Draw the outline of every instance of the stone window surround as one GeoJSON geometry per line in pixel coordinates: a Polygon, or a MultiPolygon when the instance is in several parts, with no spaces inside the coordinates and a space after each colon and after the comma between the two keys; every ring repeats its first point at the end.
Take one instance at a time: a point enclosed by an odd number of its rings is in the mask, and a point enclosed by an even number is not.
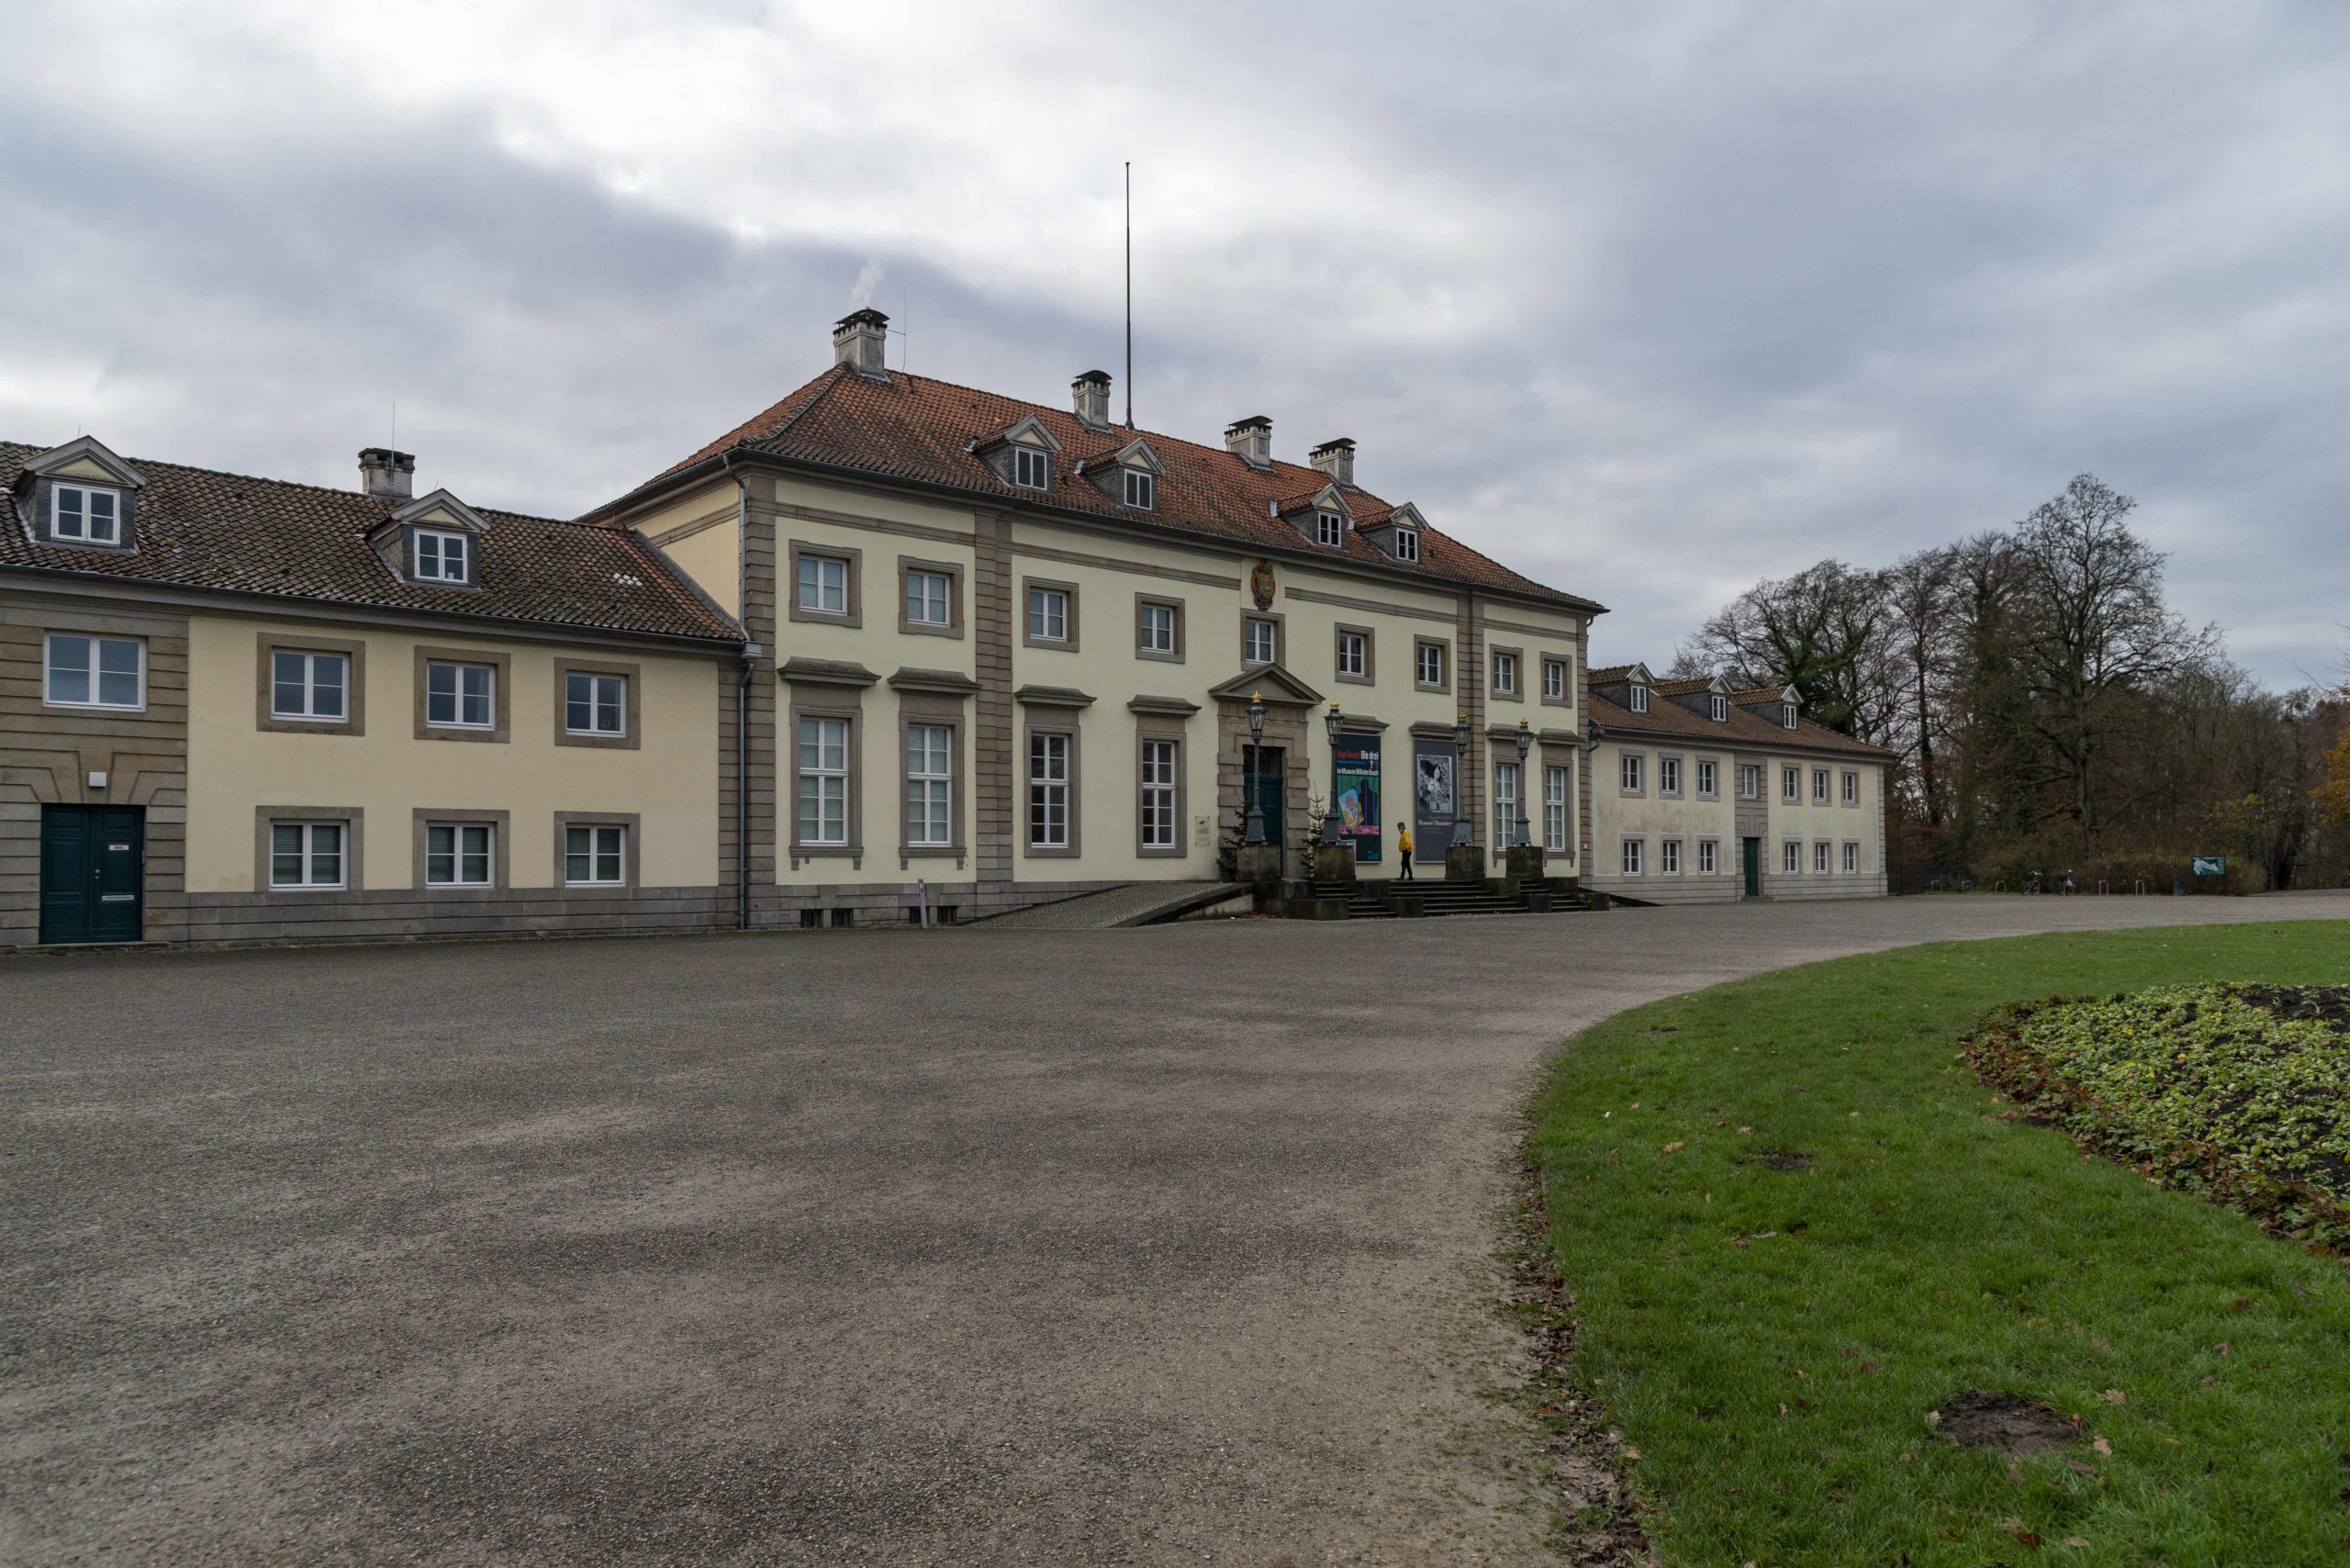
{"type": "Polygon", "coordinates": [[[1237,651],[1241,668],[1251,669],[1267,667],[1265,663],[1251,663],[1248,656],[1248,631],[1250,622],[1263,622],[1271,624],[1273,634],[1273,655],[1269,664],[1287,666],[1286,617],[1284,612],[1257,610],[1252,606],[1243,609],[1238,625],[1237,651]]]}
{"type": "Polygon", "coordinates": [[[1508,821],[1509,835],[1505,840],[1497,832],[1490,847],[1496,852],[1506,849],[1516,843],[1516,823],[1520,814],[1526,818],[1528,844],[1538,845],[1542,842],[1544,804],[1534,788],[1545,765],[1539,746],[1530,747],[1522,767],[1516,747],[1515,735],[1489,734],[1486,776],[1487,808],[1494,814],[1494,826],[1499,829],[1499,768],[1506,767],[1516,770],[1516,795],[1508,821]]]}
{"type": "Polygon", "coordinates": [[[1649,874],[1645,852],[1647,836],[1643,834],[1627,834],[1619,835],[1617,875],[1624,877],[1640,877],[1649,874]],[[1628,857],[1626,850],[1630,848],[1634,853],[1628,857]],[[1628,866],[1628,861],[1637,864],[1628,866]]]}
{"type": "Polygon", "coordinates": [[[1860,871],[1860,841],[1847,840],[1841,843],[1840,867],[1841,875],[1858,875],[1860,871]]]}
{"type": "Polygon", "coordinates": [[[350,640],[257,633],[257,731],[359,736],[364,734],[364,702],[365,642],[358,638],[350,640]],[[274,653],[281,649],[291,652],[340,654],[346,659],[345,715],[341,721],[281,718],[274,713],[274,653]]]}
{"type": "Polygon", "coordinates": [[[1656,790],[1659,799],[1683,800],[1684,780],[1682,776],[1686,770],[1687,758],[1678,752],[1660,752],[1657,756],[1656,790]],[[1668,787],[1666,765],[1672,763],[1673,781],[1668,787]]]}
{"type": "Polygon", "coordinates": [[[1783,766],[1781,769],[1781,785],[1780,797],[1783,804],[1801,804],[1802,771],[1801,767],[1786,767],[1783,766]]]}
{"type": "Polygon", "coordinates": [[[641,858],[641,814],[632,812],[558,812],[554,815],[552,883],[557,894],[577,897],[607,896],[636,890],[640,886],[639,869],[641,858]],[[570,884],[566,881],[567,829],[573,826],[605,826],[617,825],[622,828],[622,877],[620,883],[570,884]]]}
{"type": "Polygon", "coordinates": [[[291,805],[256,805],[253,893],[274,902],[335,902],[364,889],[364,808],[291,805]],[[272,886],[272,826],[278,823],[319,823],[335,822],[344,824],[342,882],[338,888],[275,888],[272,886]]]}
{"type": "Polygon", "coordinates": [[[1504,645],[1488,645],[1488,697],[1493,701],[1521,702],[1526,701],[1526,684],[1527,664],[1522,647],[1504,645]],[[1512,662],[1513,679],[1509,690],[1502,690],[1492,678],[1501,658],[1507,656],[1512,662]]]}
{"type": "Polygon", "coordinates": [[[1799,839],[1786,839],[1782,841],[1781,875],[1802,875],[1802,859],[1803,841],[1799,839]],[[1788,865],[1791,859],[1794,865],[1788,865]]]}
{"type": "Polygon", "coordinates": [[[1376,684],[1376,644],[1375,629],[1366,625],[1339,623],[1334,626],[1333,658],[1334,679],[1339,683],[1371,685],[1376,684]],[[1363,643],[1363,672],[1358,676],[1345,673],[1338,659],[1344,637],[1348,634],[1360,635],[1363,643]]]}
{"type": "Polygon", "coordinates": [[[1831,798],[1830,794],[1830,770],[1827,768],[1813,768],[1812,773],[1812,792],[1810,804],[1818,805],[1830,804],[1831,798]]]}
{"type": "Polygon", "coordinates": [[[796,539],[788,541],[786,575],[781,595],[788,619],[791,622],[862,628],[863,550],[856,547],[796,539]],[[843,561],[847,567],[844,597],[845,611],[836,613],[803,609],[800,600],[800,563],[804,556],[843,561]]]}
{"type": "Polygon", "coordinates": [[[1684,854],[1685,841],[1681,835],[1675,834],[1659,838],[1659,857],[1655,875],[1679,877],[1688,874],[1684,854]]]}
{"type": "Polygon", "coordinates": [[[965,827],[968,789],[968,726],[963,698],[936,693],[901,691],[899,695],[898,809],[900,869],[909,869],[911,860],[952,858],[957,870],[964,869],[969,854],[965,827]],[[908,822],[911,801],[909,771],[911,727],[919,724],[949,729],[948,789],[949,843],[944,846],[914,845],[908,842],[908,822]]]}
{"type": "Polygon", "coordinates": [[[862,686],[786,679],[789,694],[779,772],[777,809],[784,816],[783,834],[789,869],[798,870],[803,862],[822,858],[848,858],[853,869],[861,870],[863,855],[864,728],[862,722],[863,689],[862,686]],[[845,760],[846,843],[809,845],[802,840],[798,809],[800,726],[802,719],[839,719],[846,721],[845,760]]]}
{"type": "Polygon", "coordinates": [[[1618,792],[1621,797],[1639,797],[1647,795],[1646,753],[1618,749],[1618,792]],[[1630,773],[1639,782],[1626,784],[1628,763],[1631,765],[1630,773]]]}
{"type": "Polygon", "coordinates": [[[1834,864],[1834,846],[1831,840],[1814,840],[1812,857],[1813,874],[1818,875],[1830,874],[1834,864]]]}
{"type": "Polygon", "coordinates": [[[1180,598],[1138,591],[1135,597],[1136,651],[1137,658],[1171,663],[1185,663],[1187,655],[1186,626],[1186,601],[1180,598]],[[1144,647],[1141,638],[1142,616],[1145,606],[1158,606],[1171,610],[1173,644],[1171,653],[1144,647]]]}
{"type": "Polygon", "coordinates": [[[1021,591],[1015,607],[1022,646],[1074,653],[1080,649],[1080,599],[1079,586],[1074,582],[1054,579],[1024,577],[1021,580],[1021,591]],[[1066,637],[1059,639],[1038,637],[1031,633],[1030,596],[1036,590],[1058,591],[1066,596],[1066,637]]]}
{"type": "Polygon", "coordinates": [[[642,749],[641,704],[642,669],[639,664],[606,660],[558,657],[554,662],[554,722],[553,741],[556,745],[623,750],[642,749]],[[618,676],[623,679],[623,730],[620,734],[577,734],[567,729],[567,676],[573,673],[618,676]]]}
{"type": "Polygon", "coordinates": [[[942,637],[959,640],[967,636],[964,603],[965,568],[957,563],[901,555],[897,556],[897,593],[898,630],[901,634],[942,637]],[[948,621],[945,625],[912,621],[906,610],[909,575],[917,571],[946,577],[948,580],[947,600],[948,621]]]}
{"type": "Polygon", "coordinates": [[[1840,802],[1846,808],[1858,809],[1860,802],[1859,771],[1855,769],[1843,769],[1841,778],[1842,792],[1840,802]]]}
{"type": "Polygon", "coordinates": [[[1452,644],[1450,639],[1415,635],[1414,640],[1413,665],[1414,689],[1449,695],[1452,690],[1452,644]],[[1438,650],[1443,678],[1434,684],[1421,679],[1422,663],[1422,648],[1434,647],[1438,650]]]}
{"type": "Polygon", "coordinates": [[[1189,852],[1187,756],[1186,735],[1179,722],[1170,716],[1145,715],[1137,718],[1136,743],[1136,788],[1135,820],[1136,853],[1138,858],[1183,858],[1189,852]],[[1140,802],[1142,784],[1142,751],[1147,742],[1171,742],[1175,748],[1173,821],[1176,840],[1172,846],[1146,846],[1143,842],[1140,802]]]}
{"type": "Polygon", "coordinates": [[[1694,868],[1694,874],[1702,876],[1721,875],[1720,837],[1714,835],[1707,835],[1696,838],[1697,857],[1694,868]],[[1707,867],[1707,851],[1709,847],[1712,851],[1712,867],[1707,867]]]}
{"type": "Polygon", "coordinates": [[[508,744],[511,736],[511,655],[506,653],[417,644],[413,653],[414,711],[415,739],[508,744]],[[428,722],[428,665],[435,663],[488,666],[494,670],[492,680],[492,725],[487,729],[431,724],[428,722]]]}
{"type": "Polygon", "coordinates": [[[1540,667],[1543,672],[1542,685],[1537,689],[1541,705],[1572,709],[1574,705],[1573,666],[1572,655],[1544,651],[1540,656],[1540,667]],[[1561,685],[1562,695],[1556,697],[1548,695],[1547,671],[1555,666],[1564,671],[1561,685]]]}
{"type": "Polygon", "coordinates": [[[503,810],[416,808],[412,812],[412,857],[411,887],[417,893],[435,898],[476,896],[506,890],[510,885],[510,812],[503,810]],[[433,884],[427,881],[428,828],[433,825],[471,825],[485,824],[491,826],[491,880],[487,884],[433,884]]]}
{"type": "Polygon", "coordinates": [[[149,636],[144,633],[84,630],[75,626],[51,624],[41,629],[40,706],[46,711],[98,714],[144,714],[149,711],[151,667],[149,636]],[[55,639],[82,638],[91,643],[92,666],[89,672],[92,686],[92,700],[85,702],[53,701],[50,697],[55,639]],[[102,642],[132,643],[138,649],[138,701],[133,704],[110,704],[95,700],[103,692],[100,681],[103,655],[97,645],[102,642]]]}
{"type": "Polygon", "coordinates": [[[1721,799],[1721,765],[1719,757],[1699,756],[1693,763],[1695,772],[1691,781],[1693,799],[1718,801],[1721,799]],[[1713,770],[1713,784],[1709,790],[1705,783],[1706,775],[1705,770],[1709,767],[1713,770]]]}
{"type": "Polygon", "coordinates": [[[1081,735],[1079,709],[1058,706],[1041,709],[1024,708],[1017,765],[1017,830],[1023,859],[1074,859],[1082,854],[1081,735]],[[1068,736],[1068,843],[1058,846],[1038,846],[1031,841],[1032,739],[1038,734],[1062,734],[1068,736]]]}
{"type": "Polygon", "coordinates": [[[1548,853],[1566,857],[1571,864],[1576,821],[1573,754],[1571,749],[1546,742],[1538,746],[1535,756],[1529,758],[1529,765],[1539,767],[1543,778],[1541,832],[1539,839],[1548,853]],[[1560,773],[1564,784],[1563,817],[1561,845],[1555,849],[1550,848],[1548,830],[1549,801],[1547,792],[1550,774],[1560,773]]]}

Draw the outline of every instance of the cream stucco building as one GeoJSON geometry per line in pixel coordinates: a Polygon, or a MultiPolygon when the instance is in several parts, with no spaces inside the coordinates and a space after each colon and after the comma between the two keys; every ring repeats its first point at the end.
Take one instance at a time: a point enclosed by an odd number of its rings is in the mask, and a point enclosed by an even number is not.
{"type": "Polygon", "coordinates": [[[1302,465],[1276,456],[1269,420],[1240,418],[1212,445],[1115,424],[1104,374],[1079,375],[1068,407],[1043,406],[885,368],[886,319],[868,309],[838,323],[825,372],[638,487],[574,521],[476,508],[445,488],[417,497],[408,454],[369,448],[357,487],[341,491],[120,457],[94,438],[47,450],[0,444],[0,946],[95,940],[211,941],[847,924],[979,917],[1108,885],[1225,877],[1253,801],[1290,877],[1303,880],[1309,812],[1328,805],[1365,878],[1396,876],[1401,823],[1433,877],[1457,836],[1456,873],[1501,875],[1521,820],[1554,877],[1584,876],[1638,897],[1735,896],[1728,857],[1759,836],[1771,896],[1882,890],[1881,763],[1807,723],[1764,745],[1749,732],[1758,694],[1728,694],[1735,721],[1718,735],[1651,734],[1625,689],[1586,669],[1594,600],[1522,577],[1371,488],[1351,440],[1322,441],[1302,465]],[[1729,784],[1748,760],[1776,770],[1783,752],[1861,778],[1859,800],[1762,801],[1759,834],[1729,784]],[[1689,767],[1680,790],[1624,782],[1640,768],[1689,767]],[[1718,767],[1719,799],[1694,789],[1699,766],[1718,767]],[[1802,846],[1797,870],[1779,872],[1780,839],[1802,846]]]}

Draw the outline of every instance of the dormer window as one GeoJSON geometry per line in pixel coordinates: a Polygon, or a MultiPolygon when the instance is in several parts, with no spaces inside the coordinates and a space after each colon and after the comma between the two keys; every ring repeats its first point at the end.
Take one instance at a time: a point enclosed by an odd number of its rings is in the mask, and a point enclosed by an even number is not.
{"type": "Polygon", "coordinates": [[[1128,507],[1145,510],[1155,510],[1155,476],[1147,471],[1132,468],[1124,470],[1123,485],[1125,504],[1128,507]]]}
{"type": "Polygon", "coordinates": [[[1344,543],[1344,519],[1340,514],[1329,511],[1316,511],[1315,518],[1315,538],[1317,544],[1327,547],[1338,547],[1344,543]]]}
{"type": "Polygon", "coordinates": [[[412,546],[415,578],[420,581],[464,584],[469,582],[469,536],[460,532],[419,528],[414,532],[412,546]]]}
{"type": "Polygon", "coordinates": [[[121,543],[119,492],[110,488],[58,483],[52,486],[50,535],[54,542],[116,546],[121,543]]]}
{"type": "Polygon", "coordinates": [[[1013,447],[1012,480],[1015,487],[1041,491],[1047,489],[1049,483],[1049,454],[1023,444],[1013,447]]]}
{"type": "Polygon", "coordinates": [[[1393,553],[1395,559],[1401,562],[1416,564],[1420,561],[1420,538],[1417,529],[1399,528],[1393,532],[1393,553]]]}
{"type": "Polygon", "coordinates": [[[1717,722],[1727,722],[1728,700],[1726,696],[1717,693],[1710,695],[1708,701],[1710,721],[1717,722]]]}
{"type": "Polygon", "coordinates": [[[1798,728],[1797,704],[1791,702],[1782,704],[1782,722],[1785,728],[1791,731],[1798,728]]]}
{"type": "Polygon", "coordinates": [[[1650,711],[1649,694],[1651,689],[1645,685],[1635,684],[1629,687],[1628,697],[1629,711],[1638,713],[1644,713],[1650,711]]]}

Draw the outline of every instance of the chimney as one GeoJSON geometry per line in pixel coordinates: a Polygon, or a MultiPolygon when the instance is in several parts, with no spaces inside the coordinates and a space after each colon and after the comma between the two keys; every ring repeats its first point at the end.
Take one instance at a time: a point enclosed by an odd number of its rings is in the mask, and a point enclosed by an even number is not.
{"type": "Polygon", "coordinates": [[[1311,465],[1323,472],[1341,487],[1351,488],[1354,485],[1354,462],[1356,444],[1351,438],[1338,437],[1313,448],[1309,459],[1311,465]]]}
{"type": "Polygon", "coordinates": [[[1090,428],[1102,430],[1110,428],[1110,404],[1112,379],[1108,373],[1097,369],[1082,373],[1072,384],[1074,409],[1078,419],[1090,428]]]}
{"type": "Polygon", "coordinates": [[[412,476],[415,465],[414,454],[380,447],[370,447],[360,452],[358,457],[364,494],[399,501],[412,498],[412,476]]]}
{"type": "Polygon", "coordinates": [[[1235,422],[1224,432],[1227,449],[1255,467],[1270,468],[1272,463],[1270,452],[1270,420],[1264,416],[1249,416],[1235,422]]]}
{"type": "Polygon", "coordinates": [[[888,317],[876,309],[866,308],[853,311],[837,322],[833,335],[836,364],[847,364],[859,374],[887,379],[885,361],[888,317]]]}

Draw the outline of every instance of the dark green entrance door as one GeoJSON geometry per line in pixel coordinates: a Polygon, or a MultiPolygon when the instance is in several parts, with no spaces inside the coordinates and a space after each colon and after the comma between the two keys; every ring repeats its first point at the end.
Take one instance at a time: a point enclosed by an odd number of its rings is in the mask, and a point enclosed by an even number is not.
{"type": "Polygon", "coordinates": [[[39,942],[48,943],[139,941],[142,935],[143,859],[143,807],[45,805],[42,813],[39,942]]]}
{"type": "Polygon", "coordinates": [[[1280,747],[1255,748],[1244,745],[1244,765],[1253,771],[1258,803],[1263,817],[1264,842],[1274,845],[1283,844],[1284,749],[1280,747]],[[1252,751],[1256,754],[1253,761],[1248,756],[1252,751]]]}
{"type": "Polygon", "coordinates": [[[1753,836],[1741,839],[1744,888],[1745,896],[1758,898],[1761,894],[1761,840],[1753,836]]]}

